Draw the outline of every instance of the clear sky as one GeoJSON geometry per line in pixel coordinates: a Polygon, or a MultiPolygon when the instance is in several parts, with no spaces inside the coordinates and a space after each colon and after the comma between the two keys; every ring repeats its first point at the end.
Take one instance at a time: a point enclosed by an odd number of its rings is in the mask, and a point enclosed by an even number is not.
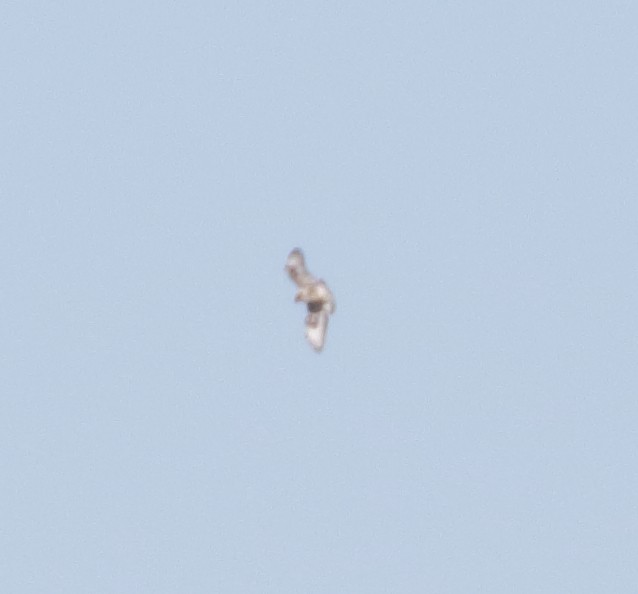
{"type": "Polygon", "coordinates": [[[0,591],[7,594],[322,593],[638,593],[638,6],[635,1],[445,2],[166,2],[25,2],[6,2],[0,12],[0,273],[0,511],[0,591]],[[294,246],[304,248],[310,270],[327,280],[338,301],[323,354],[315,355],[303,338],[304,311],[282,266],[294,246]]]}

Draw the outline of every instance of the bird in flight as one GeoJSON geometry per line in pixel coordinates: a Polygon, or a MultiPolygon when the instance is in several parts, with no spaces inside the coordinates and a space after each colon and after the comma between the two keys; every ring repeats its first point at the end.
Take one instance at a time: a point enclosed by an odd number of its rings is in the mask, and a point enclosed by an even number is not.
{"type": "Polygon", "coordinates": [[[306,270],[304,255],[300,249],[295,248],[290,253],[287,259],[285,268],[293,282],[297,285],[298,289],[295,296],[295,302],[306,302],[308,313],[306,317],[306,337],[309,342],[316,352],[320,352],[324,345],[329,316],[335,311],[336,305],[333,295],[324,281],[316,278],[306,270]]]}

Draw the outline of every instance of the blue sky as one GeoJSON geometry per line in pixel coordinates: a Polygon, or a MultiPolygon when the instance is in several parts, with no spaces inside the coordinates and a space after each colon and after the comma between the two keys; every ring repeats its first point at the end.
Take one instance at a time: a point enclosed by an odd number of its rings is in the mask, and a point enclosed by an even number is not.
{"type": "Polygon", "coordinates": [[[11,3],[2,9],[0,221],[2,410],[0,425],[2,592],[82,593],[517,592],[634,593],[638,583],[637,297],[638,145],[637,6],[630,2],[445,3],[115,2],[11,3]],[[304,248],[310,270],[328,281],[338,301],[323,354],[316,355],[303,340],[303,311],[283,270],[286,255],[295,245],[304,248]]]}

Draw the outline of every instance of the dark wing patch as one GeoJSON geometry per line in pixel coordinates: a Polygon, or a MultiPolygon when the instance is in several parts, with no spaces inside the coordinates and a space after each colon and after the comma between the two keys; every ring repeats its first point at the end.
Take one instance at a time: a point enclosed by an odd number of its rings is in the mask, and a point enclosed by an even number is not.
{"type": "Polygon", "coordinates": [[[307,308],[308,312],[312,313],[316,313],[322,310],[325,304],[321,301],[312,301],[307,303],[307,308]]]}

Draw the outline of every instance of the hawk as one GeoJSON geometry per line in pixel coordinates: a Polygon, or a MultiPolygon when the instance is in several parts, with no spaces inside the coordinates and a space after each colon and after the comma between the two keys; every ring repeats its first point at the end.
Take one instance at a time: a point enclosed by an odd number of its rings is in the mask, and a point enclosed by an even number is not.
{"type": "Polygon", "coordinates": [[[333,295],[324,281],[316,278],[306,270],[304,255],[300,249],[296,248],[291,251],[287,259],[285,269],[298,288],[295,298],[295,302],[301,301],[307,304],[308,313],[305,320],[306,326],[306,337],[316,352],[320,352],[324,345],[329,316],[335,311],[336,305],[333,295]]]}

